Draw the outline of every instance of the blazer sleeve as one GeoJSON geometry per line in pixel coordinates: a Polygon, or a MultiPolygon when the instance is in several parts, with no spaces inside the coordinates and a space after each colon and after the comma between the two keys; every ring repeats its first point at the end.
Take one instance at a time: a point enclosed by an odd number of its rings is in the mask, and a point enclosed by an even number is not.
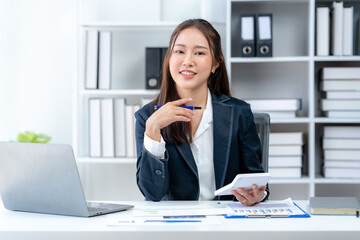
{"type": "Polygon", "coordinates": [[[249,106],[248,105],[244,112],[244,121],[242,129],[239,129],[240,131],[239,135],[240,139],[239,140],[242,158],[241,164],[241,168],[245,173],[258,172],[264,172],[261,163],[262,152],[261,149],[261,144],[254,121],[253,115],[249,106]]]}
{"type": "Polygon", "coordinates": [[[136,122],[135,127],[136,146],[137,152],[137,171],[136,176],[137,180],[137,184],[140,190],[147,200],[159,201],[167,194],[169,187],[168,159],[167,150],[165,153],[165,159],[160,159],[153,155],[145,149],[144,144],[145,124],[148,117],[145,113],[141,110],[135,113],[136,122]]]}
{"type": "MultiPolygon", "coordinates": [[[[245,129],[243,129],[243,133],[239,134],[242,139],[240,140],[242,152],[242,160],[243,158],[241,169],[244,169],[247,173],[256,172],[264,172],[261,162],[262,157],[262,153],[261,144],[255,124],[253,115],[249,105],[246,109],[246,120],[245,129]]],[[[266,188],[267,195],[262,201],[267,200],[270,194],[268,184],[266,188]]]]}

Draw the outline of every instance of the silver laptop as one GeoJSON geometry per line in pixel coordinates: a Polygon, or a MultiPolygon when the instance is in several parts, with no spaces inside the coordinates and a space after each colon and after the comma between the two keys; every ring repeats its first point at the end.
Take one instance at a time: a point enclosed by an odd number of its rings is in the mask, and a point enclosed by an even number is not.
{"type": "Polygon", "coordinates": [[[0,193],[3,201],[4,207],[10,210],[75,216],[88,217],[121,211],[132,208],[132,205],[112,204],[89,202],[87,203],[84,195],[80,178],[72,149],[70,145],[54,144],[20,143],[14,142],[0,142],[0,193]]]}

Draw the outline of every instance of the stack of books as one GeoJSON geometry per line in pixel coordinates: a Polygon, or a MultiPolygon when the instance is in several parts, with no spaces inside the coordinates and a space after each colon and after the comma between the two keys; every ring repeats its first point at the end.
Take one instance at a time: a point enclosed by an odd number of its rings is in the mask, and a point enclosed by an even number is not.
{"type": "Polygon", "coordinates": [[[249,100],[244,100],[251,105],[251,108],[253,112],[261,112],[268,113],[272,119],[277,118],[295,118],[296,116],[296,112],[300,110],[301,108],[301,99],[247,99],[249,100]]]}
{"type": "MultiPolygon", "coordinates": [[[[354,6],[344,7],[343,2],[336,2],[334,1],[331,8],[327,7],[318,7],[316,10],[316,56],[326,56],[330,55],[341,56],[349,56],[354,55],[353,45],[354,25],[357,25],[355,21],[354,12],[354,6]]],[[[355,31],[356,34],[358,31],[355,31]]]]}
{"type": "Polygon", "coordinates": [[[356,118],[360,117],[360,67],[326,67],[322,69],[320,85],[320,90],[325,92],[325,97],[321,101],[321,109],[327,117],[342,118],[356,118]]]}
{"type": "Polygon", "coordinates": [[[102,99],[98,98],[89,99],[89,139],[90,157],[136,157],[135,142],[135,120],[134,113],[141,107],[138,105],[125,105],[125,99],[121,98],[106,98],[102,99]]]}
{"type": "Polygon", "coordinates": [[[357,215],[360,210],[360,204],[359,200],[355,197],[311,197],[309,206],[310,208],[311,214],[326,215],[357,215]]]}
{"type": "Polygon", "coordinates": [[[302,174],[303,147],[304,141],[304,134],[301,132],[284,132],[282,133],[270,133],[269,140],[269,172],[273,178],[301,178],[302,174]]]}
{"type": "Polygon", "coordinates": [[[324,153],[324,174],[325,178],[360,178],[360,126],[325,126],[324,129],[323,147],[324,153]]]}

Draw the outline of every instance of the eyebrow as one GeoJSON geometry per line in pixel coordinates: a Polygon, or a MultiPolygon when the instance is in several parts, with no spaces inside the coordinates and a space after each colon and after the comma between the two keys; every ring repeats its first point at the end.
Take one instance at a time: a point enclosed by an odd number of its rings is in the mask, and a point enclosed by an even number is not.
{"type": "MultiPolygon", "coordinates": [[[[197,45],[193,48],[199,48],[208,50],[208,48],[204,46],[198,45],[197,45]]],[[[181,44],[175,44],[175,46],[187,47],[185,46],[187,45],[181,44]]]]}

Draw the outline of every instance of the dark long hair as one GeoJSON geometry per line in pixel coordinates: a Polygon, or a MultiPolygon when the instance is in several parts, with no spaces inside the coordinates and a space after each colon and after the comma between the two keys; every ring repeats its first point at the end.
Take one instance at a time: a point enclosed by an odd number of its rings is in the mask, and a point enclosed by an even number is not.
{"type": "MultiPolygon", "coordinates": [[[[176,85],[170,73],[169,62],[175,42],[179,34],[184,30],[188,28],[194,27],[203,33],[203,34],[207,40],[210,47],[210,51],[213,56],[213,62],[218,63],[219,65],[215,72],[210,74],[208,81],[208,88],[217,95],[225,95],[230,96],[230,90],[228,76],[221,47],[221,38],[219,34],[209,22],[203,19],[190,19],[179,24],[173,32],[170,39],[168,49],[164,59],[162,70],[162,82],[160,91],[155,101],[156,105],[163,105],[168,102],[180,99],[180,98],[176,89],[176,85]]],[[[190,123],[182,122],[175,122],[160,130],[165,141],[171,143],[188,141],[192,143],[191,127],[190,123]]]]}

